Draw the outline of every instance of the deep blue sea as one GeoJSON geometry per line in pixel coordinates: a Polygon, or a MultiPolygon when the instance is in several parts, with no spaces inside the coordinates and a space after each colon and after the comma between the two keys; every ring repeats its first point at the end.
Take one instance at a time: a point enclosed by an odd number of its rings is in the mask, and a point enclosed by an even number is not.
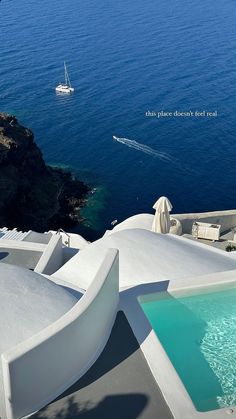
{"type": "Polygon", "coordinates": [[[88,226],[99,234],[110,227],[111,220],[121,221],[131,215],[142,212],[152,212],[152,205],[161,194],[167,196],[172,203],[174,213],[236,208],[236,9],[235,0],[182,0],[105,0],[101,1],[61,0],[1,0],[0,8],[0,110],[15,114],[22,124],[31,128],[47,162],[51,164],[69,168],[96,189],[83,212],[88,226]],[[63,78],[63,63],[65,59],[74,90],[74,94],[63,96],[55,94],[55,87],[63,78]],[[188,112],[191,116],[176,116],[176,112],[188,112]],[[172,113],[158,118],[160,111],[172,113]],[[112,139],[113,135],[123,139],[118,141],[112,139]]]}

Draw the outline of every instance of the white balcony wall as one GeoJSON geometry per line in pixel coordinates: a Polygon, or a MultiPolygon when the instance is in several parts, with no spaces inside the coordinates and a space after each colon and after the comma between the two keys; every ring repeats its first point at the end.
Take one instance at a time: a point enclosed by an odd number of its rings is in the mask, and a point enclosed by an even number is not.
{"type": "Polygon", "coordinates": [[[103,349],[109,337],[116,315],[119,299],[118,251],[114,249],[109,249],[90,287],[77,304],[58,320],[34,336],[2,354],[1,359],[2,364],[5,404],[5,410],[2,419],[16,419],[29,414],[41,408],[51,401],[81,377],[94,363],[103,349]]]}

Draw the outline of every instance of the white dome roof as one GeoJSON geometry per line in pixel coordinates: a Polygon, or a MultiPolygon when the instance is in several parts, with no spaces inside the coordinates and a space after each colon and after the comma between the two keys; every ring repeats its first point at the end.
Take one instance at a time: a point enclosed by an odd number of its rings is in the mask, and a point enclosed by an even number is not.
{"type": "Polygon", "coordinates": [[[78,300],[71,294],[61,287],[52,282],[41,275],[23,268],[11,265],[0,263],[0,295],[1,299],[0,308],[0,354],[10,348],[37,333],[55,321],[73,307],[78,300]]]}
{"type": "Polygon", "coordinates": [[[229,256],[227,253],[185,238],[168,234],[161,234],[142,229],[128,229],[107,235],[97,241],[90,244],[76,255],[59,270],[55,272],[54,276],[76,284],[82,288],[87,289],[99,268],[106,248],[114,248],[119,249],[119,255],[120,287],[132,286],[144,283],[154,282],[173,279],[180,279],[200,275],[229,270],[236,269],[236,260],[229,256]]]}

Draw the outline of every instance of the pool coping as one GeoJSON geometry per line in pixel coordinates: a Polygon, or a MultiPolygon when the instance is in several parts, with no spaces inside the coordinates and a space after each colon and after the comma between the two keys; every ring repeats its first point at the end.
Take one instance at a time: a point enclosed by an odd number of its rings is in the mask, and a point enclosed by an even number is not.
{"type": "Polygon", "coordinates": [[[153,283],[140,285],[136,287],[129,287],[120,291],[120,309],[123,310],[137,339],[154,378],[163,395],[163,396],[175,419],[222,419],[230,417],[236,418],[236,406],[204,412],[197,411],[181,380],[168,357],[157,336],[152,328],[141,307],[137,300],[138,296],[157,292],[166,291],[174,295],[179,292],[186,294],[190,290],[204,288],[215,285],[222,289],[226,284],[236,284],[236,270],[232,270],[199,276],[191,277],[187,279],[173,280],[153,283]]]}

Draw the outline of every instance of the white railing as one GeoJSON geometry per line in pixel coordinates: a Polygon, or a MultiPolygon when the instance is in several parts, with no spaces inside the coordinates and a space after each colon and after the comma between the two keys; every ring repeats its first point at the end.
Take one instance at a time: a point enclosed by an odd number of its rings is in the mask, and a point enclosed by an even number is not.
{"type": "Polygon", "coordinates": [[[58,234],[62,233],[66,235],[68,239],[66,240],[68,241],[64,241],[64,245],[65,243],[67,247],[70,247],[70,235],[61,228],[59,228],[56,233],[57,234],[58,234]]]}

